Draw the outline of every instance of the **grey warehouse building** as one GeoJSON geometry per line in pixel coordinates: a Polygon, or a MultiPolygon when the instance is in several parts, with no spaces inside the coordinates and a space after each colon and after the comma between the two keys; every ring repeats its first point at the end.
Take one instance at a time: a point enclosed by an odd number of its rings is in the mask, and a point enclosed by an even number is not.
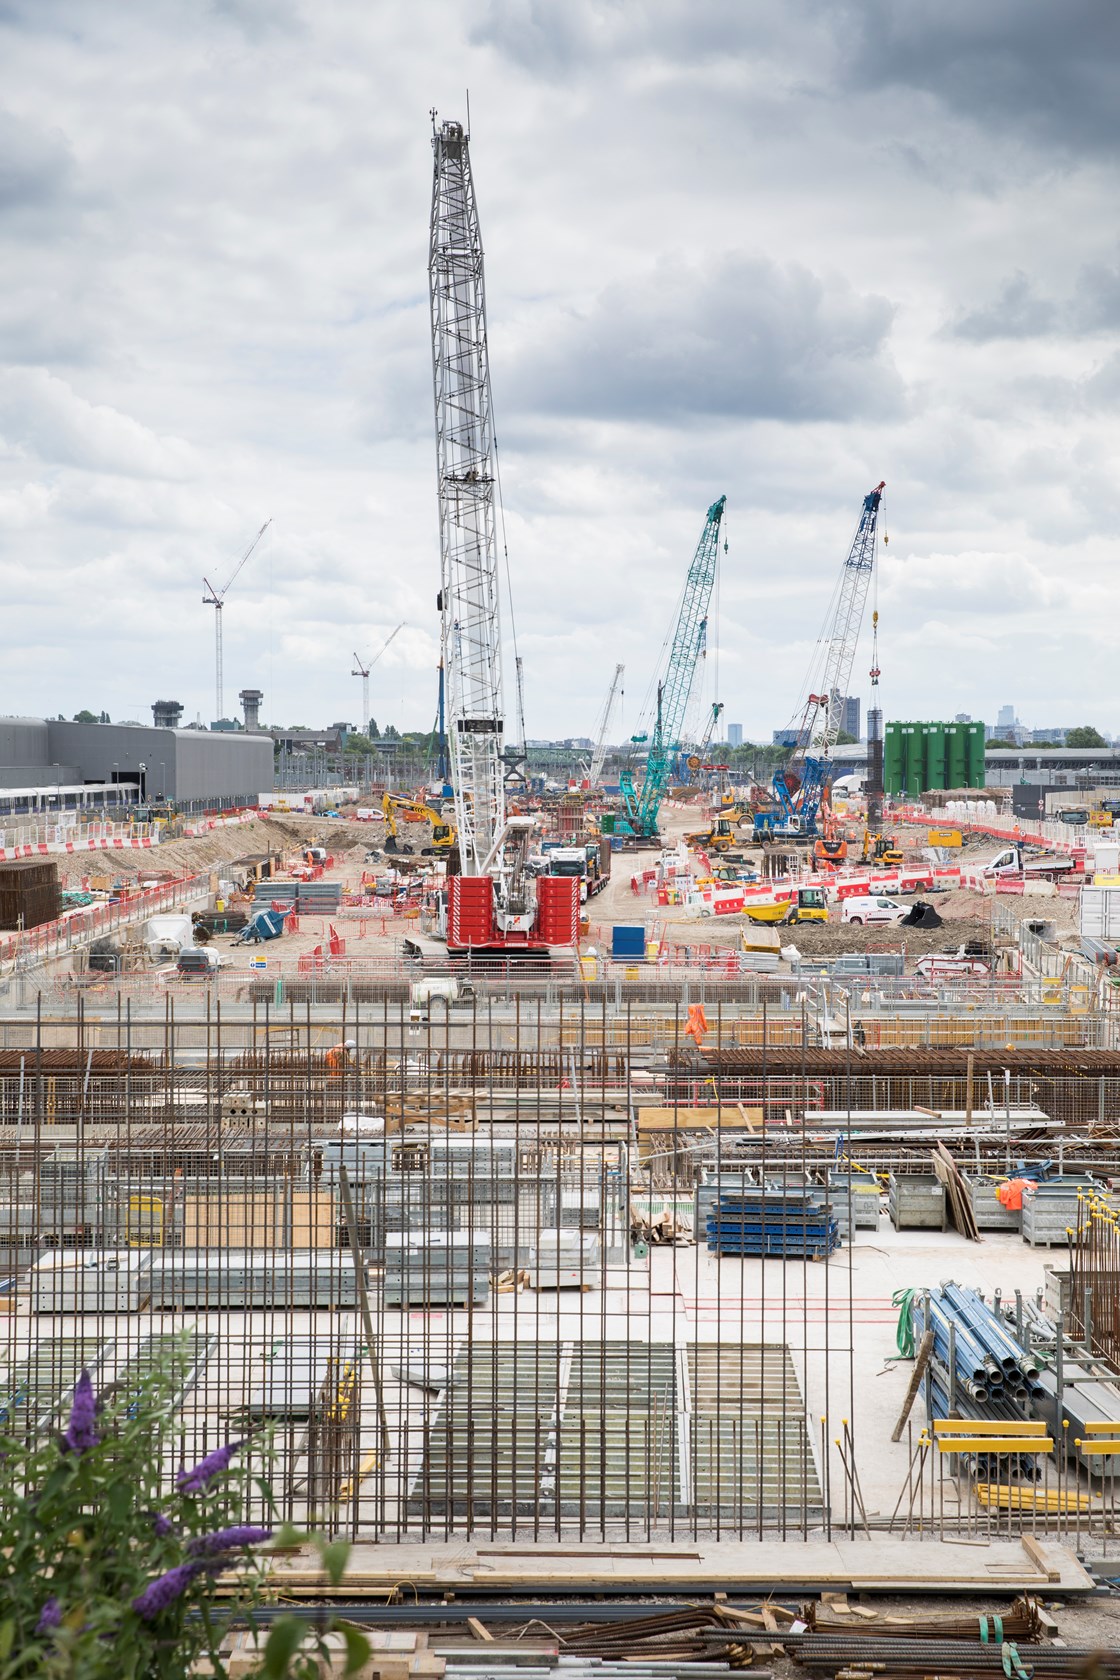
{"type": "Polygon", "coordinates": [[[250,805],[274,784],[273,742],[267,734],[162,728],[139,725],[81,723],[23,718],[0,718],[0,788],[46,788],[93,784],[116,784],[134,788],[141,799],[165,797],[181,807],[250,805]]]}

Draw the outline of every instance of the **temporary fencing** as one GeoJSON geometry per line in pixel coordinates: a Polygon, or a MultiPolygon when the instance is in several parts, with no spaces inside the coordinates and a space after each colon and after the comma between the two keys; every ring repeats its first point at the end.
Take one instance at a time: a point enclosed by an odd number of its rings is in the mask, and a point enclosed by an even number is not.
{"type": "Polygon", "coordinates": [[[120,842],[138,842],[159,843],[160,829],[152,824],[110,821],[71,822],[57,819],[0,827],[0,857],[7,858],[37,854],[41,851],[96,849],[120,842]]]}
{"type": "Polygon", "coordinates": [[[196,874],[138,891],[122,899],[72,912],[60,919],[32,929],[0,935],[0,964],[11,963],[20,969],[28,969],[74,950],[95,938],[165,911],[196,902],[209,894],[210,875],[196,874]]]}

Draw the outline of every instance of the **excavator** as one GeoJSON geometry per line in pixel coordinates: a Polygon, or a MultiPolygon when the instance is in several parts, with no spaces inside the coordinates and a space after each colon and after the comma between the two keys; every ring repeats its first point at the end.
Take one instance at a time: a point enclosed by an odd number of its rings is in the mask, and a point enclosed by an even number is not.
{"type": "Polygon", "coordinates": [[[412,853],[412,845],[399,846],[398,814],[407,822],[428,822],[430,829],[430,845],[420,847],[420,856],[437,856],[447,854],[457,843],[457,832],[454,824],[446,820],[438,810],[422,802],[402,796],[387,793],[383,796],[382,807],[385,823],[385,851],[412,853]]]}
{"type": "Polygon", "coordinates": [[[896,837],[884,834],[871,834],[869,830],[865,829],[863,838],[862,855],[861,861],[865,864],[869,863],[882,865],[886,867],[901,867],[904,862],[904,855],[898,845],[896,837]]]}
{"type": "Polygon", "coordinates": [[[814,843],[814,860],[819,869],[837,869],[848,857],[848,845],[847,838],[827,804],[822,799],[821,812],[821,833],[814,843]]]}

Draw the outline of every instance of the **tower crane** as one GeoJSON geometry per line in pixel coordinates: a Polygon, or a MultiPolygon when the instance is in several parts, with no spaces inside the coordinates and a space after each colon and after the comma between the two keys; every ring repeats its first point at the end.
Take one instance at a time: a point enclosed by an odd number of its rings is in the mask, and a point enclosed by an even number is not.
{"type": "Polygon", "coordinates": [[[223,639],[222,618],[225,596],[261,540],[272,520],[270,516],[262,526],[242,556],[225,586],[219,591],[204,577],[203,581],[206,592],[203,597],[203,604],[213,605],[215,610],[216,719],[220,721],[223,717],[224,696],[223,691],[223,639]]]}
{"type": "Polygon", "coordinates": [[[606,755],[606,738],[617,694],[620,690],[625,670],[624,663],[617,663],[602,711],[599,718],[595,745],[588,769],[588,785],[593,790],[598,787],[606,755]]]}
{"type": "MultiPolygon", "coordinates": [[[[546,950],[550,944],[574,944],[578,933],[578,883],[567,928],[540,926],[537,886],[525,867],[534,820],[506,814],[503,756],[503,715],[492,405],[487,344],[483,252],[467,135],[462,123],[444,120],[437,128],[433,111],[434,176],[430,226],[429,277],[441,563],[440,615],[452,781],[461,873],[449,874],[447,890],[447,949],[546,950]]],[[[545,901],[558,908],[573,882],[545,887],[545,901]]]]}
{"type": "Polygon", "coordinates": [[[407,621],[403,621],[390,634],[377,654],[365,665],[356,651],[353,655],[355,664],[350,675],[359,676],[362,680],[362,721],[361,728],[363,733],[368,732],[370,724],[369,693],[369,678],[371,669],[378,662],[407,621]]]}
{"type": "Polygon", "coordinates": [[[640,792],[636,792],[632,772],[624,771],[620,778],[624,814],[618,831],[655,844],[659,841],[658,812],[668,784],[674,753],[678,750],[698,665],[706,642],[707,615],[717,569],[721,524],[726,498],[722,496],[708,508],[704,526],[688,572],[663,679],[658,685],[656,717],[640,792]]]}
{"type": "Polygon", "coordinates": [[[772,780],[777,809],[756,815],[756,830],[813,836],[816,832],[816,819],[822,802],[826,803],[834,767],[830,756],[842,724],[843,707],[850,680],[868,592],[876,561],[879,510],[886,482],[880,482],[864,499],[856,529],[821,636],[816,647],[808,679],[809,688],[789,758],[772,780]]]}

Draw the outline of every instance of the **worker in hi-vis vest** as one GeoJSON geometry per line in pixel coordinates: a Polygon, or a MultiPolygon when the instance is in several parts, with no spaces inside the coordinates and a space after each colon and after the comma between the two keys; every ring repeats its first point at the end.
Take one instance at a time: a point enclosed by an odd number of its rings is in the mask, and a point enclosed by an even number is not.
{"type": "Polygon", "coordinates": [[[341,1077],[345,1069],[353,1060],[353,1054],[357,1048],[356,1040],[348,1040],[342,1043],[332,1046],[326,1053],[326,1064],[331,1077],[341,1077]]]}

